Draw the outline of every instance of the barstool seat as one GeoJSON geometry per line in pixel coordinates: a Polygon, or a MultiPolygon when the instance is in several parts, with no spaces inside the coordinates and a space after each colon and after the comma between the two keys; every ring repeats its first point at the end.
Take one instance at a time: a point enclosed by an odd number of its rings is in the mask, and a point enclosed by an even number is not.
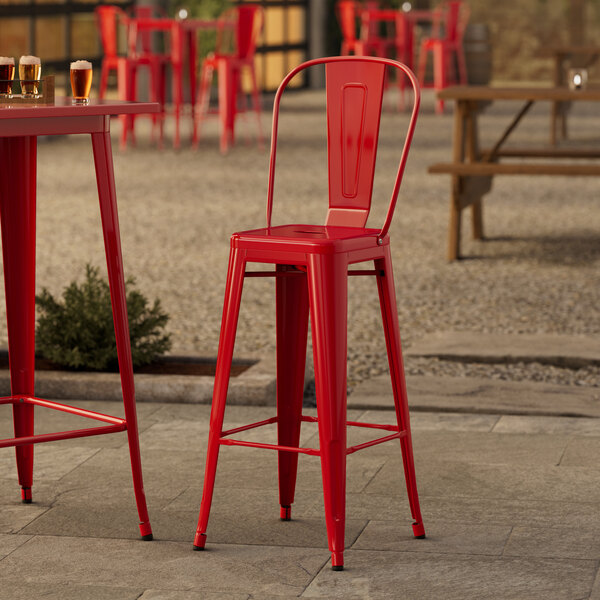
{"type": "Polygon", "coordinates": [[[424,537],[416,483],[391,260],[389,230],[419,106],[419,91],[414,75],[406,66],[388,59],[352,56],[315,59],[299,66],[286,77],[277,91],[274,106],[266,227],[232,234],[230,255],[215,380],[202,503],[194,544],[196,550],[204,549],[219,450],[223,444],[278,450],[280,518],[291,520],[299,453],[321,457],[326,524],[333,570],[343,570],[345,518],[346,455],[392,439],[400,441],[415,537],[424,537]],[[271,227],[280,96],[293,76],[308,67],[326,64],[329,179],[329,209],[325,225],[289,224],[271,227]],[[274,277],[276,281],[277,379],[277,416],[230,430],[223,430],[224,413],[243,284],[246,277],[274,277]],[[375,276],[378,288],[397,416],[397,425],[348,422],[346,416],[347,324],[347,277],[358,275],[375,276]],[[365,228],[370,206],[386,65],[406,73],[414,89],[414,104],[386,219],[382,229],[365,228]],[[311,318],[317,409],[317,418],[302,415],[302,407],[309,313],[311,318]],[[229,436],[276,422],[279,443],[270,444],[234,439],[229,436]],[[346,438],[346,426],[370,427],[386,434],[381,437],[348,448],[346,438]],[[320,448],[304,448],[299,445],[301,423],[318,422],[320,448]],[[248,263],[274,264],[275,270],[247,270],[248,263]],[[372,268],[360,269],[354,266],[372,260],[372,268]]]}

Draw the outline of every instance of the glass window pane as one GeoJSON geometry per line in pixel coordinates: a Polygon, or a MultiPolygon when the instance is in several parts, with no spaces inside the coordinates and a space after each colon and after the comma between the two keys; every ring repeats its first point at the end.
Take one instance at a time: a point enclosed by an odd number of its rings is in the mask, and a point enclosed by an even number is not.
{"type": "Polygon", "coordinates": [[[93,14],[73,14],[71,24],[71,54],[74,59],[85,59],[88,57],[97,56],[99,45],[95,20],[93,14]]]}
{"type": "Polygon", "coordinates": [[[65,17],[40,17],[36,18],[35,26],[36,44],[36,55],[40,57],[42,62],[50,60],[59,60],[65,58],[65,36],[66,28],[65,17]]]}
{"type": "Polygon", "coordinates": [[[30,39],[29,38],[29,20],[26,18],[7,18],[5,19],[0,19],[0,55],[5,56],[11,56],[15,57],[15,62],[18,62],[19,57],[25,54],[29,54],[30,39]]]}
{"type": "Polygon", "coordinates": [[[279,45],[285,43],[284,36],[284,10],[280,7],[267,7],[265,11],[264,40],[267,45],[279,45]]]}
{"type": "Polygon", "coordinates": [[[291,44],[302,43],[305,41],[305,9],[301,7],[290,7],[288,10],[287,20],[288,18],[288,36],[287,43],[291,44]]]}

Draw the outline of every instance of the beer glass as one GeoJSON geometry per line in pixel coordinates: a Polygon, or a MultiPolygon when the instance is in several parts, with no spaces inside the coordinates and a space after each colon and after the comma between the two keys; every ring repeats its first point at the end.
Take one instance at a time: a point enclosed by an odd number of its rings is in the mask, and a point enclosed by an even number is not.
{"type": "Polygon", "coordinates": [[[70,77],[73,99],[73,104],[85,104],[89,103],[89,96],[92,80],[92,66],[91,62],[83,60],[78,60],[70,64],[70,77]]]}
{"type": "Polygon", "coordinates": [[[41,72],[41,62],[38,56],[21,56],[19,63],[19,77],[21,81],[21,91],[24,96],[33,97],[39,97],[39,89],[38,89],[41,72]]]}
{"type": "Polygon", "coordinates": [[[12,97],[12,81],[14,78],[15,63],[13,57],[0,57],[0,97],[5,97],[9,98],[12,97]]]}

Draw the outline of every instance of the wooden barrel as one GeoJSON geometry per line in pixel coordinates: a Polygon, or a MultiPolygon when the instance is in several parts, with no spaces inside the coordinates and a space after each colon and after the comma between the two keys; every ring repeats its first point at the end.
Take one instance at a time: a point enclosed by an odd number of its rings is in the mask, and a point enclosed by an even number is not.
{"type": "Polygon", "coordinates": [[[488,25],[479,23],[469,23],[466,28],[463,39],[463,44],[467,66],[468,84],[478,85],[488,84],[492,77],[492,56],[490,38],[490,33],[488,25]]]}

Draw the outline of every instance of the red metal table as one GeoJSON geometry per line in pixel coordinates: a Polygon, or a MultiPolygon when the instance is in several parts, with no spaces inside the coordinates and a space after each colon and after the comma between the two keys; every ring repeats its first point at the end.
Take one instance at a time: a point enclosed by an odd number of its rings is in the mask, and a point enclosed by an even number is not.
{"type": "Polygon", "coordinates": [[[139,527],[143,539],[152,539],[142,479],[131,352],[110,136],[110,115],[158,112],[158,104],[94,100],[84,106],[71,104],[71,100],[58,98],[54,106],[0,106],[0,216],[5,287],[11,384],[11,395],[0,399],[0,404],[12,404],[15,437],[0,440],[0,448],[16,446],[17,469],[24,503],[32,502],[33,444],[44,442],[127,431],[132,469],[135,496],[140,520],[139,527]],[[34,394],[36,182],[37,135],[91,134],[114,320],[124,406],[125,418],[118,418],[37,398],[34,394]],[[104,422],[104,426],[34,435],[34,406],[45,407],[104,422]]]}

